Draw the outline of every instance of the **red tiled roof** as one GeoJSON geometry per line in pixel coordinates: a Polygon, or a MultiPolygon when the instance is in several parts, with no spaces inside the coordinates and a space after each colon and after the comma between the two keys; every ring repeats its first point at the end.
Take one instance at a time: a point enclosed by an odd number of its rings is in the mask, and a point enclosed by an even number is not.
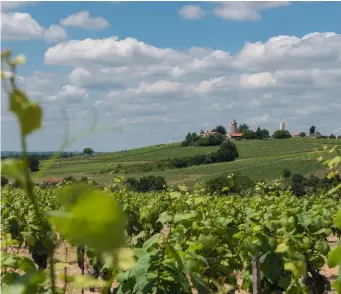
{"type": "Polygon", "coordinates": [[[235,136],[238,137],[243,136],[243,133],[234,133],[236,134],[231,134],[231,136],[235,136]]]}
{"type": "Polygon", "coordinates": [[[44,179],[43,182],[48,183],[58,183],[63,181],[63,179],[59,178],[46,178],[48,179],[44,179]]]}

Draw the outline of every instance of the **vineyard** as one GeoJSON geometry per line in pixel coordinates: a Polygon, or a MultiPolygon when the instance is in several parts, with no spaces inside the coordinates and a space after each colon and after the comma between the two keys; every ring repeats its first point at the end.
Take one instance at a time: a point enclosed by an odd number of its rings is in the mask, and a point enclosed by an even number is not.
{"type": "MultiPolygon", "coordinates": [[[[273,180],[279,177],[284,169],[288,169],[294,172],[309,174],[324,168],[316,161],[316,154],[315,150],[322,152],[324,144],[328,143],[330,147],[336,145],[341,149],[341,139],[333,140],[289,139],[273,140],[256,140],[235,142],[240,156],[240,160],[216,164],[195,166],[179,169],[173,169],[137,171],[128,174],[137,178],[147,175],[161,175],[171,184],[181,184],[192,185],[194,180],[205,180],[219,175],[227,171],[231,173],[246,175],[256,180],[266,179],[267,180],[273,180]]],[[[46,177],[65,177],[71,175],[80,178],[84,175],[95,180],[103,186],[109,185],[112,178],[109,172],[120,166],[133,167],[131,166],[155,163],[156,164],[166,159],[193,155],[208,154],[216,151],[219,147],[182,147],[170,145],[161,145],[129,150],[122,152],[95,155],[90,157],[79,156],[56,161],[45,173],[46,177]]],[[[42,161],[42,168],[52,163],[50,160],[42,161]]],[[[123,176],[124,174],[117,172],[113,176],[123,176]]],[[[41,179],[36,178],[37,181],[41,179]]]]}
{"type": "MultiPolygon", "coordinates": [[[[260,182],[252,189],[240,195],[231,194],[224,196],[209,194],[199,182],[191,192],[183,185],[165,192],[139,193],[128,191],[119,178],[114,178],[111,184],[103,189],[99,189],[89,183],[75,184],[64,182],[53,188],[39,188],[34,186],[29,169],[26,142],[27,136],[42,127],[42,110],[38,104],[28,99],[24,92],[17,88],[14,75],[16,67],[25,61],[22,56],[12,60],[10,51],[2,52],[2,59],[13,73],[8,81],[10,109],[19,121],[23,158],[2,160],[1,173],[17,182],[19,187],[8,185],[2,189],[1,210],[2,223],[1,288],[4,293],[82,293],[86,291],[108,293],[235,293],[242,291],[257,293],[327,293],[332,291],[341,293],[341,273],[329,280],[323,275],[321,269],[327,264],[330,269],[341,265],[341,244],[337,244],[332,249],[328,240],[333,236],[340,243],[341,231],[341,184],[336,184],[331,190],[300,197],[294,196],[290,188],[284,190],[279,179],[271,183],[260,182]],[[72,263],[55,255],[63,247],[67,258],[69,249],[77,253],[78,272],[71,271],[72,263]]],[[[340,153],[336,146],[330,150],[324,149],[330,155],[324,163],[330,169],[329,178],[338,176],[337,168],[341,162],[340,153]]],[[[234,185],[234,176],[228,176],[225,191],[231,191],[234,185]]]]}
{"type": "MultiPolygon", "coordinates": [[[[91,264],[89,273],[93,278],[102,277],[102,283],[88,279],[85,284],[104,287],[108,269],[114,269],[112,279],[119,285],[113,293],[192,293],[194,288],[200,293],[227,293],[227,289],[240,289],[252,292],[254,266],[258,267],[260,293],[273,293],[278,292],[299,293],[326,293],[330,287],[329,282],[320,273],[330,250],[327,238],[333,234],[339,238],[341,231],[334,223],[340,224],[341,213],[335,218],[341,199],[341,195],[328,196],[324,194],[298,198],[289,191],[283,191],[278,181],[270,185],[258,184],[251,196],[232,195],[223,197],[209,196],[199,184],[191,194],[183,186],[180,192],[149,193],[141,194],[129,192],[117,181],[107,189],[106,193],[94,190],[90,185],[61,186],[55,189],[34,189],[37,205],[47,214],[51,224],[40,229],[32,206],[23,190],[9,187],[2,190],[2,226],[7,254],[3,254],[3,283],[26,281],[29,276],[35,276],[39,283],[27,293],[45,293],[44,286],[49,283],[46,271],[38,271],[32,260],[43,270],[48,266],[48,246],[44,245],[44,235],[49,235],[48,240],[56,247],[66,240],[76,247],[85,244],[91,249],[84,251],[91,264]],[[118,250],[116,267],[105,265],[108,257],[97,261],[94,256],[120,246],[131,250],[118,250]],[[19,248],[23,244],[31,254],[31,258],[14,255],[9,248],[19,248]],[[237,274],[241,275],[241,283],[237,284],[237,274]],[[125,236],[121,235],[125,226],[125,236]],[[57,235],[66,237],[57,239],[57,235]],[[259,262],[255,265],[254,258],[259,262]]],[[[67,275],[69,264],[54,260],[56,268],[65,267],[65,273],[56,277],[60,283],[65,281],[71,285],[56,290],[63,291],[79,285],[79,278],[67,275]]],[[[25,284],[13,284],[27,290],[25,284]]],[[[82,257],[77,261],[82,269],[82,257]]]]}

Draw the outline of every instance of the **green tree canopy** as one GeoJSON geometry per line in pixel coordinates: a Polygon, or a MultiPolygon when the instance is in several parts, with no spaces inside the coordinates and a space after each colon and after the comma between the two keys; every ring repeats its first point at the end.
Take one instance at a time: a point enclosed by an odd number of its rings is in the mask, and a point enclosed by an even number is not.
{"type": "Polygon", "coordinates": [[[316,130],[316,128],[314,125],[310,127],[309,132],[310,135],[314,134],[316,130]]]}
{"type": "Polygon", "coordinates": [[[217,127],[213,129],[212,132],[216,132],[222,135],[226,135],[226,128],[224,126],[220,125],[217,125],[219,126],[215,126],[217,127]]]}
{"type": "Polygon", "coordinates": [[[87,155],[93,155],[95,153],[93,149],[89,148],[84,148],[83,151],[84,154],[87,155]]]}
{"type": "Polygon", "coordinates": [[[243,131],[243,138],[248,139],[256,139],[256,133],[254,131],[247,129],[243,131]]]}
{"type": "Polygon", "coordinates": [[[244,123],[240,125],[239,126],[239,131],[243,133],[244,131],[249,130],[249,126],[245,123],[244,123]]]}
{"type": "Polygon", "coordinates": [[[290,138],[291,136],[290,132],[286,130],[278,130],[274,132],[272,136],[274,137],[272,138],[279,139],[290,138]]]}

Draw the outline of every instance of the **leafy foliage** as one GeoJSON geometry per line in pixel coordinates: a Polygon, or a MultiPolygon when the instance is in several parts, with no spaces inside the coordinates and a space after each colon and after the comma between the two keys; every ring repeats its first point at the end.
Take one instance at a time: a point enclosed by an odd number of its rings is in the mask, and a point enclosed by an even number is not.
{"type": "Polygon", "coordinates": [[[140,178],[142,179],[137,180],[131,177],[126,180],[127,187],[135,191],[140,192],[141,192],[162,191],[166,189],[167,184],[163,177],[159,176],[149,176],[145,177],[140,178]]]}
{"type": "Polygon", "coordinates": [[[310,135],[315,134],[316,128],[314,125],[312,125],[309,130],[309,133],[310,135]]]}
{"type": "Polygon", "coordinates": [[[94,150],[88,147],[83,149],[83,154],[88,155],[93,155],[95,153],[94,150]]]}
{"type": "Polygon", "coordinates": [[[290,135],[289,131],[285,130],[277,130],[273,133],[272,137],[273,135],[273,138],[278,139],[290,138],[291,137],[291,133],[290,135]]]}
{"type": "Polygon", "coordinates": [[[225,127],[221,125],[216,126],[213,130],[212,128],[212,132],[217,132],[217,133],[222,135],[226,135],[227,132],[225,127]]]}

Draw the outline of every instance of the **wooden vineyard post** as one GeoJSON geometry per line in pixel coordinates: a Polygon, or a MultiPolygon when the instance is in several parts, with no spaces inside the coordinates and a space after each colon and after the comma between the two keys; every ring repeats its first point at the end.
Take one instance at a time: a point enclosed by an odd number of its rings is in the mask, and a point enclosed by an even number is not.
{"type": "Polygon", "coordinates": [[[261,292],[261,283],[260,270],[260,266],[259,255],[257,251],[253,256],[252,259],[252,274],[253,290],[253,294],[260,294],[261,292]]]}

